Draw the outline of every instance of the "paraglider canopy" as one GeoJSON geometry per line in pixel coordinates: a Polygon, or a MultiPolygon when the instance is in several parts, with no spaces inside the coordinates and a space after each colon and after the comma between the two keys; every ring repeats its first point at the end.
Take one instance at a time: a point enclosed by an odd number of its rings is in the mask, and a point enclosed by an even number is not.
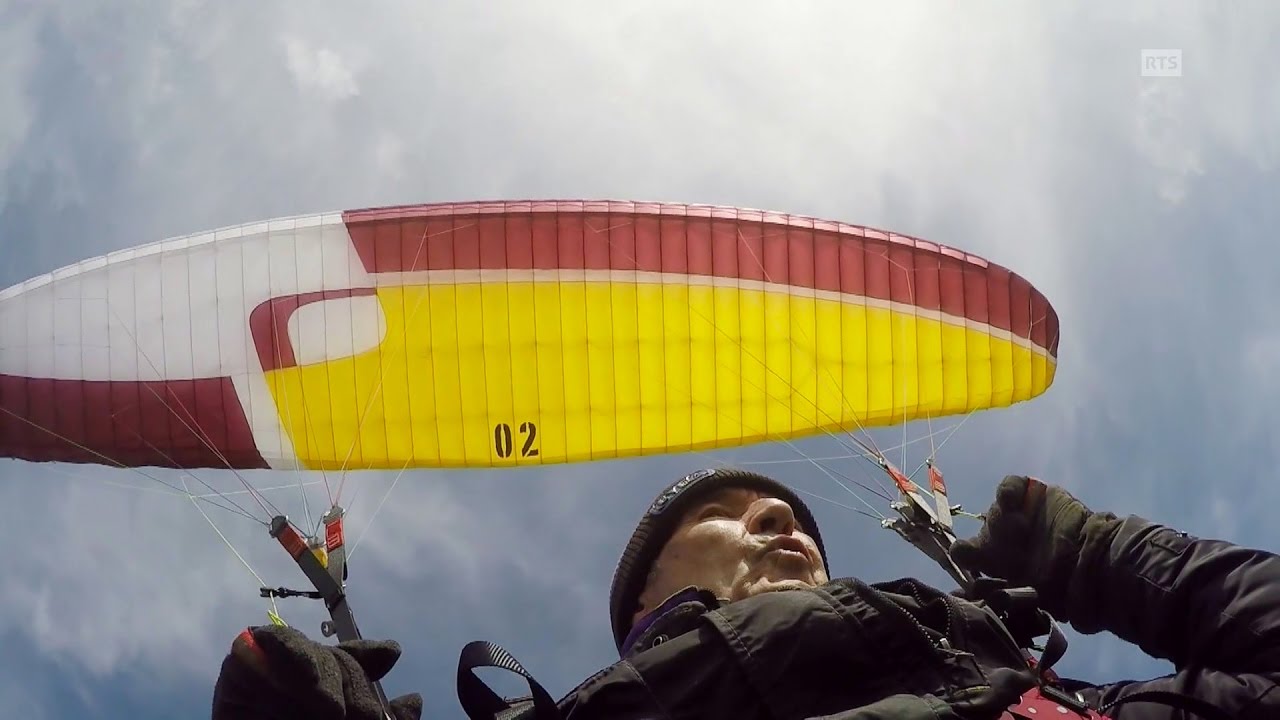
{"type": "Polygon", "coordinates": [[[80,263],[0,292],[0,455],[25,459],[172,467],[318,469],[517,466],[705,449],[850,430],[1007,405],[1042,393],[1054,379],[1058,335],[1056,315],[1043,296],[1015,273],[967,253],[910,237],[834,222],[735,208],[628,202],[551,201],[450,204],[372,209],[269,221],[138,247],[80,263]]]}

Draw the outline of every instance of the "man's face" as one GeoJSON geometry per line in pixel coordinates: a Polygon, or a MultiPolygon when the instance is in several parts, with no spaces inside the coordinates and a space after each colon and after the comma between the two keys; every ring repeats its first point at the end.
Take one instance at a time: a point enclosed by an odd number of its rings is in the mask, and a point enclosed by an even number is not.
{"type": "Polygon", "coordinates": [[[652,610],[673,594],[690,585],[711,591],[718,597],[734,601],[765,592],[818,586],[829,580],[815,541],[798,528],[791,507],[783,501],[758,491],[739,488],[726,488],[707,497],[686,512],[676,530],[659,555],[648,584],[640,597],[641,608],[637,618],[652,610]]]}

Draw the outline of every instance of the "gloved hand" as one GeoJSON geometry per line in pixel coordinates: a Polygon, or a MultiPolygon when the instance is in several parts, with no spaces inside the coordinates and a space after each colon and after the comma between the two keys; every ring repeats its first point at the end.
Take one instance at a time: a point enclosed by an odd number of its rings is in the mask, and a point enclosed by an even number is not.
{"type": "Polygon", "coordinates": [[[951,548],[952,559],[962,568],[1005,580],[1015,586],[1030,586],[1036,590],[1042,607],[1060,620],[1065,620],[1068,590],[1082,548],[1085,524],[1094,513],[1065,490],[1025,476],[1006,476],[998,486],[995,499],[977,536],[956,541],[951,548]]]}
{"type": "MultiPolygon", "coordinates": [[[[385,717],[372,684],[387,674],[399,658],[401,650],[396,642],[363,640],[345,642],[335,646],[317,643],[291,627],[262,626],[245,630],[233,641],[231,651],[224,660],[214,691],[212,720],[381,720],[385,717]]],[[[393,720],[419,720],[422,712],[422,697],[414,692],[389,702],[393,720]]]]}

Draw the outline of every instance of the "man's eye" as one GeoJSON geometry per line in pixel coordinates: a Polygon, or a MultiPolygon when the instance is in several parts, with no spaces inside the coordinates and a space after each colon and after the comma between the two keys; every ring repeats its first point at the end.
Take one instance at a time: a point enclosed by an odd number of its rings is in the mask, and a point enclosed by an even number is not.
{"type": "Polygon", "coordinates": [[[728,512],[724,507],[718,506],[711,506],[704,509],[699,513],[698,518],[700,520],[710,519],[716,517],[728,517],[728,512]]]}

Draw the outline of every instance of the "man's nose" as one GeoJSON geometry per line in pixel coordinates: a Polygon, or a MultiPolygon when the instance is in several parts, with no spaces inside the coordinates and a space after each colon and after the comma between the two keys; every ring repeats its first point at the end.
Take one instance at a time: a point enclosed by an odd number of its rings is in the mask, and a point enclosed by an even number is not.
{"type": "Polygon", "coordinates": [[[792,509],[789,504],[782,500],[775,498],[761,498],[752,503],[748,510],[746,521],[748,531],[753,534],[771,534],[790,535],[796,530],[796,520],[792,509]]]}

